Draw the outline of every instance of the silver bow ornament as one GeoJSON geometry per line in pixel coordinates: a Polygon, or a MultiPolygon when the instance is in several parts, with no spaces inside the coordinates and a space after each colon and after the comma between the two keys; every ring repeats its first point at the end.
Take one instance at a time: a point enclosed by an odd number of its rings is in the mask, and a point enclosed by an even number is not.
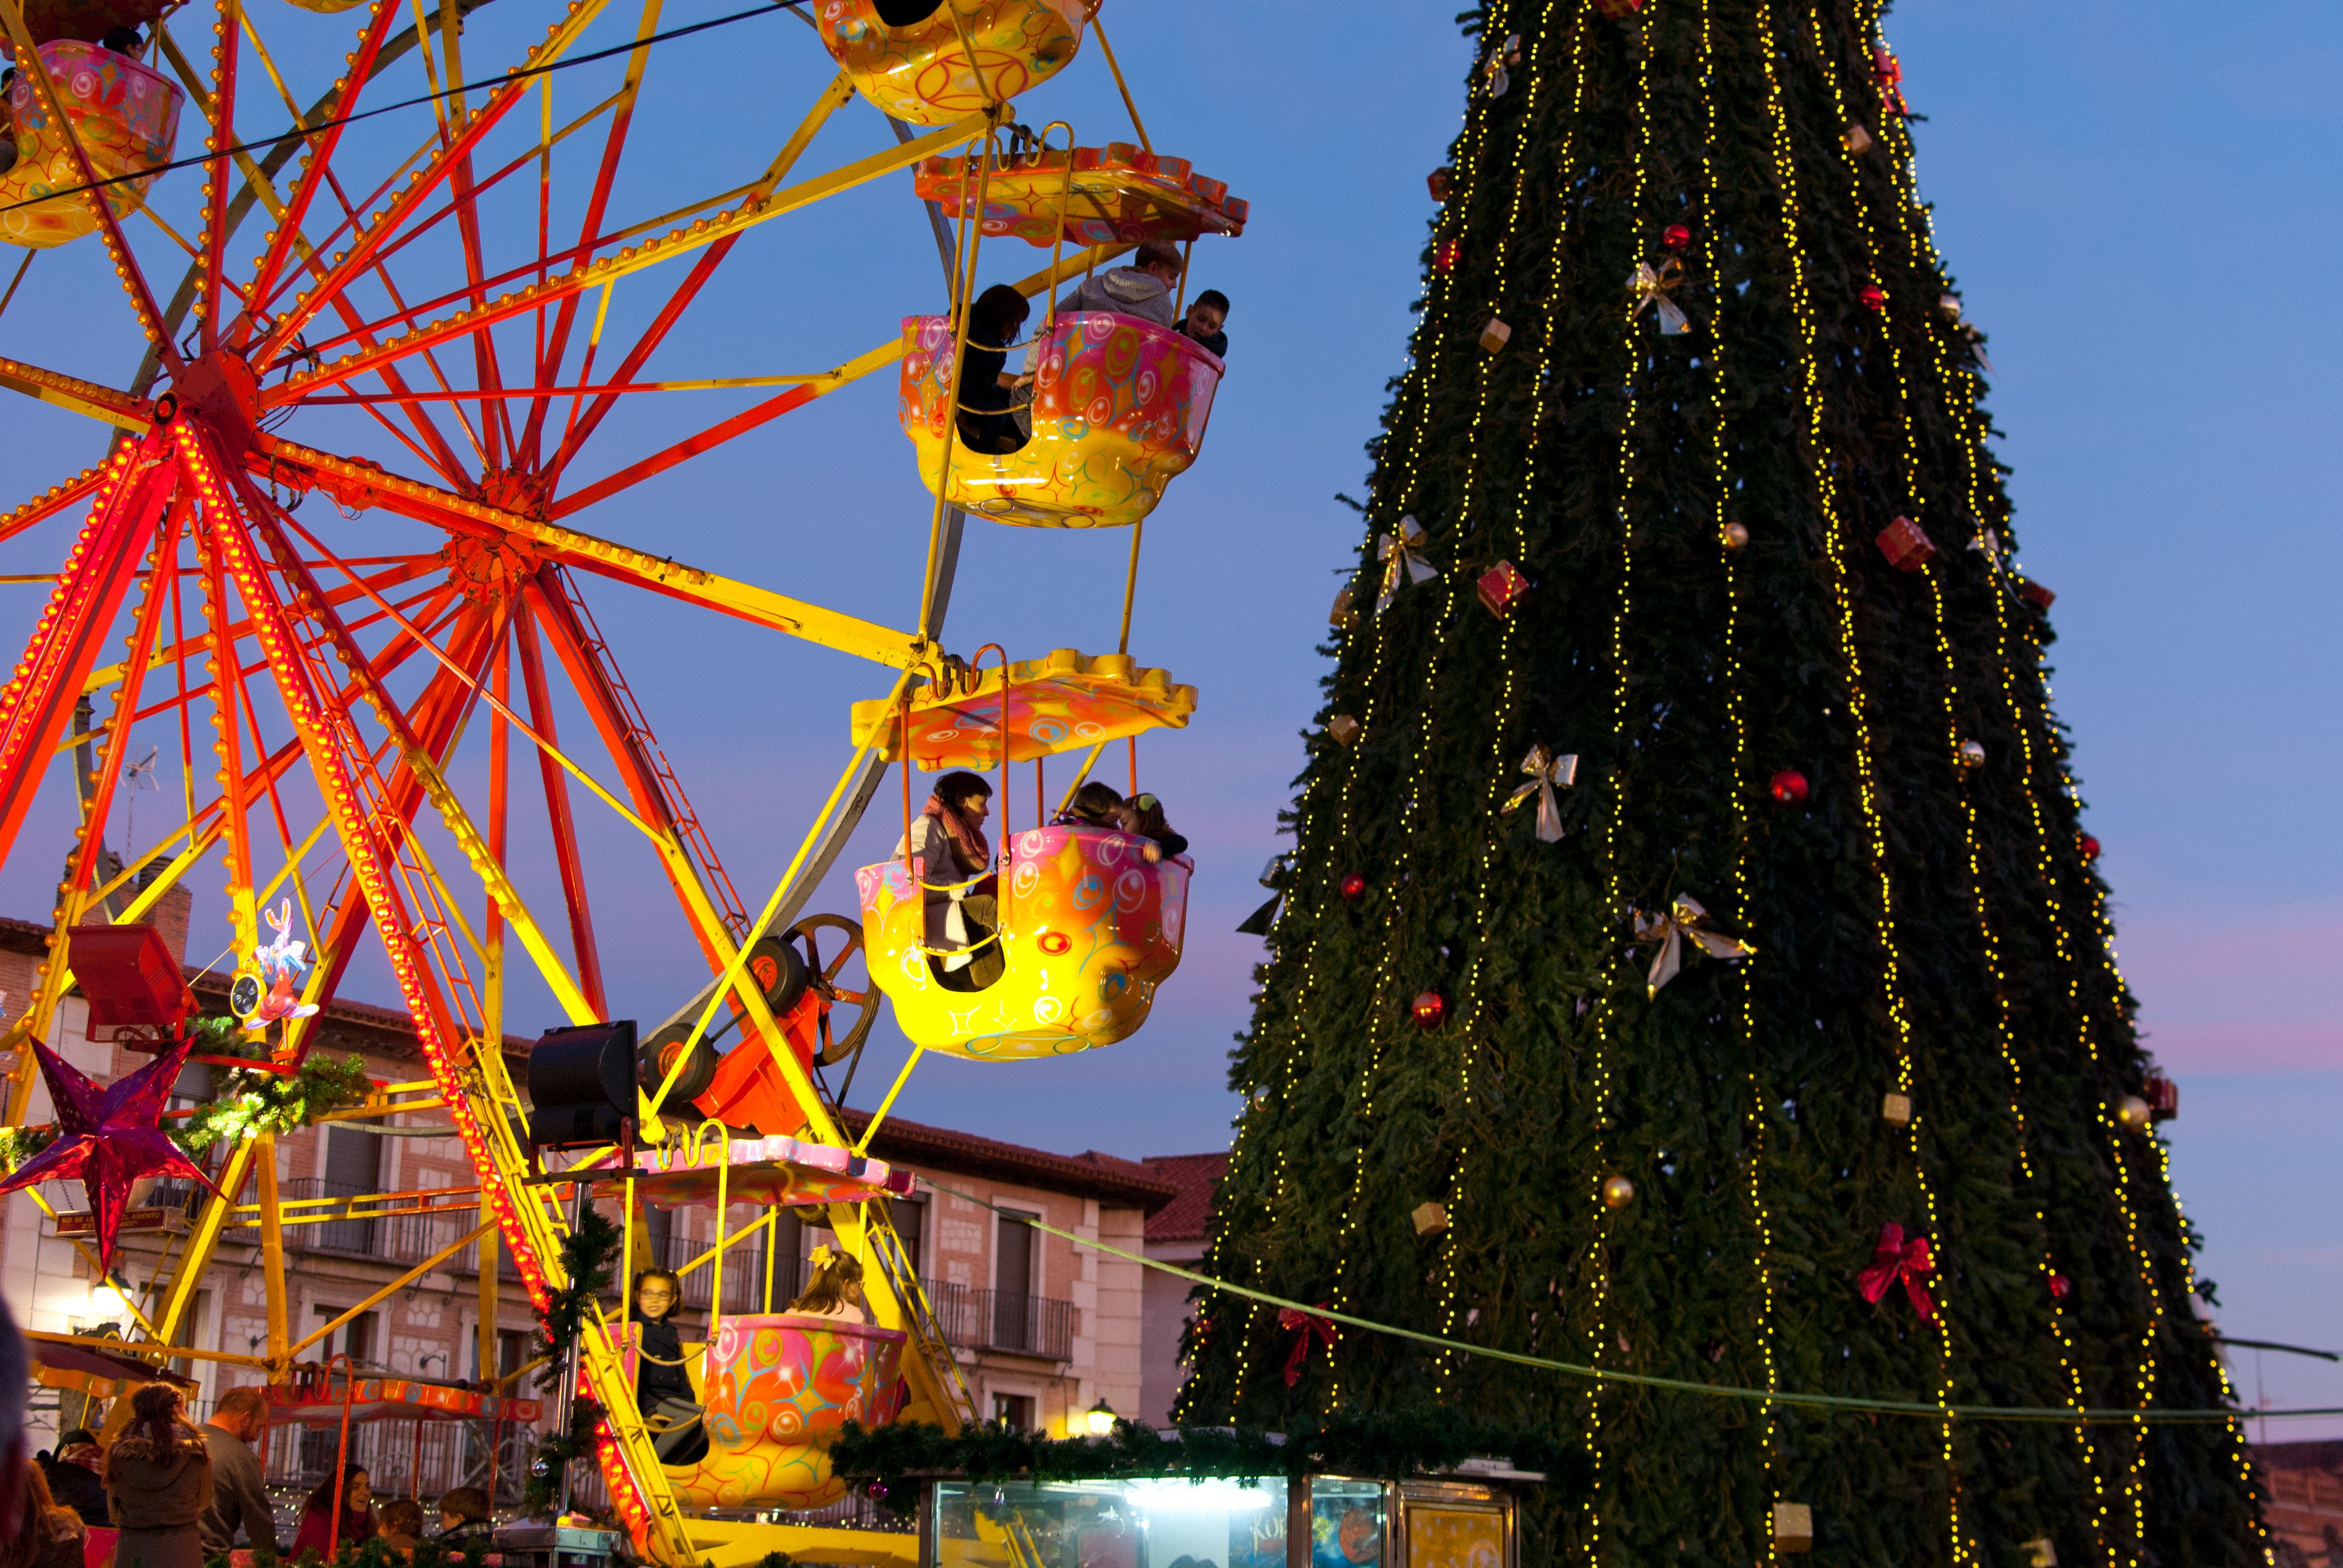
{"type": "Polygon", "coordinates": [[[1378,552],[1384,565],[1382,587],[1376,608],[1379,614],[1388,608],[1398,590],[1407,583],[1421,583],[1437,577],[1440,573],[1420,553],[1427,534],[1412,515],[1401,518],[1398,535],[1382,534],[1378,552]]]}
{"type": "Polygon", "coordinates": [[[1546,745],[1534,745],[1521,765],[1521,771],[1532,775],[1532,781],[1514,789],[1503,809],[1511,812],[1534,798],[1537,800],[1536,834],[1541,840],[1552,843],[1565,836],[1555,791],[1557,787],[1568,788],[1574,785],[1578,759],[1575,754],[1555,755],[1546,745]]]}
{"type": "Polygon", "coordinates": [[[1691,330],[1687,317],[1671,297],[1670,291],[1681,281],[1679,262],[1669,256],[1656,270],[1648,262],[1639,262],[1629,282],[1634,299],[1630,319],[1639,316],[1648,307],[1654,308],[1664,335],[1682,335],[1691,330]]]}
{"type": "Polygon", "coordinates": [[[1704,906],[1689,895],[1676,895],[1668,911],[1653,917],[1634,911],[1635,941],[1658,940],[1661,944],[1647,974],[1648,995],[1653,998],[1675,977],[1681,966],[1683,939],[1688,936],[1712,957],[1733,962],[1755,953],[1755,946],[1704,929],[1707,913],[1704,906]]]}

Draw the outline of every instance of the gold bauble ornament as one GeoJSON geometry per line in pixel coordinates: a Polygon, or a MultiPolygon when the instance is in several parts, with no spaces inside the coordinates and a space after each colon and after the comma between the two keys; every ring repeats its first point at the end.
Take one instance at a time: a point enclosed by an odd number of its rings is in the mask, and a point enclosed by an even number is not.
{"type": "Polygon", "coordinates": [[[1972,769],[1982,766],[1986,760],[1986,752],[1982,744],[1973,739],[1966,739],[1959,743],[1956,755],[1959,765],[1965,769],[1972,769]]]}
{"type": "Polygon", "coordinates": [[[2127,1131],[2136,1132],[2147,1130],[2151,1123],[2151,1108],[2147,1101],[2136,1095],[2126,1095],[2118,1101],[2115,1113],[2117,1121],[2127,1131]]]}
{"type": "Polygon", "coordinates": [[[1636,1194],[1635,1184],[1624,1175],[1614,1175],[1603,1183],[1601,1191],[1602,1201],[1608,1209],[1623,1210],[1633,1202],[1636,1194]]]}

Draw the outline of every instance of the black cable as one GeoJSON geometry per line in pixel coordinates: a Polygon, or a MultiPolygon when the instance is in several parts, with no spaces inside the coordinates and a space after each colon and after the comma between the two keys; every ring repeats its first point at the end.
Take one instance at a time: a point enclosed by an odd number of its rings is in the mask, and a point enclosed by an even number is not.
{"type": "Polygon", "coordinates": [[[477,82],[453,85],[439,91],[307,126],[300,124],[273,137],[236,144],[224,150],[171,161],[136,172],[50,192],[0,207],[0,214],[132,181],[150,179],[166,172],[203,165],[216,158],[270,148],[290,138],[311,136],[327,130],[407,108],[424,106],[469,91],[484,90],[565,68],[580,65],[737,22],[803,5],[808,0],[772,0],[756,8],[673,29],[628,43],[542,65],[525,67],[477,82]]]}

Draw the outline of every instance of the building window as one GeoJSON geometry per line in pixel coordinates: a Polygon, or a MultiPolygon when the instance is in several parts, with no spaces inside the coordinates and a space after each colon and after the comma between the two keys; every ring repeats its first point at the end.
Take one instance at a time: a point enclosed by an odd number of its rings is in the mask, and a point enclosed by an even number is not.
{"type": "Polygon", "coordinates": [[[991,1346],[1001,1350],[1030,1352],[1038,1347],[1040,1312],[1034,1291],[1039,1253],[1039,1233],[1034,1228],[1035,1216],[1002,1211],[999,1219],[995,1251],[995,1285],[991,1312],[991,1346]]]}
{"type": "Polygon", "coordinates": [[[995,1393],[992,1397],[992,1419],[1014,1431],[1026,1432],[1033,1430],[1035,1401],[1031,1395],[995,1393]]]}
{"type": "MultiPolygon", "coordinates": [[[[351,1320],[315,1346],[317,1359],[323,1362],[338,1353],[347,1354],[353,1362],[364,1367],[372,1361],[377,1313],[369,1312],[351,1320]]],[[[320,1303],[313,1306],[313,1312],[319,1326],[340,1317],[348,1308],[320,1303]]]]}

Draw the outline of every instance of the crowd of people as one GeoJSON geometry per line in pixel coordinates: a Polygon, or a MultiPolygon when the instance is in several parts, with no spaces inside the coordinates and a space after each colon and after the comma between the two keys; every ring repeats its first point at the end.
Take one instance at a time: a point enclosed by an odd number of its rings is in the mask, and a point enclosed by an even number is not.
{"type": "MultiPolygon", "coordinates": [[[[1008,369],[1008,357],[1031,313],[1031,302],[1017,289],[1005,284],[988,287],[969,309],[958,391],[960,442],[971,451],[999,456],[1019,450],[1031,437],[1030,391],[1038,370],[1040,344],[1030,344],[1021,371],[1008,369]]],[[[1231,302],[1219,289],[1204,289],[1179,313],[1176,297],[1184,266],[1177,246],[1152,240],[1140,246],[1131,265],[1092,274],[1056,302],[1059,313],[1109,313],[1134,317],[1177,332],[1222,359],[1228,352],[1227,317],[1231,302]]]]}
{"type": "MultiPolygon", "coordinates": [[[[426,1537],[425,1508],[413,1499],[375,1501],[366,1470],[352,1464],[311,1492],[293,1542],[280,1544],[254,1443],[267,1425],[267,1404],[258,1389],[230,1389],[201,1426],[190,1418],[181,1389],[166,1381],[144,1384],[131,1394],[128,1422],[107,1447],[87,1427],[65,1431],[50,1451],[33,1456],[25,1422],[31,1372],[26,1342],[0,1301],[0,1568],[78,1568],[104,1558],[102,1532],[111,1533],[111,1568],[196,1568],[238,1547],[297,1559],[309,1550],[329,1558],[329,1546],[377,1539],[392,1550],[409,1554],[426,1537]],[[335,1511],[341,1510],[337,1543],[335,1511]]],[[[437,1528],[430,1537],[456,1548],[491,1531],[490,1500],[479,1487],[451,1488],[437,1500],[437,1528]]]]}

